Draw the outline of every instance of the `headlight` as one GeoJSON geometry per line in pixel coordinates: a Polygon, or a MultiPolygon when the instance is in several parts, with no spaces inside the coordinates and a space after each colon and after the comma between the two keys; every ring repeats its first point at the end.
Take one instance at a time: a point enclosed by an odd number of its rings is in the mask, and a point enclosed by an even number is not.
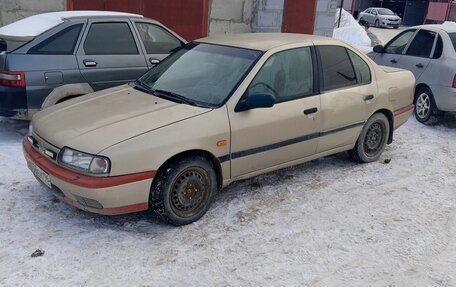
{"type": "Polygon", "coordinates": [[[28,136],[32,136],[33,132],[33,125],[31,120],[29,124],[28,136]]]}
{"type": "Polygon", "coordinates": [[[108,158],[89,154],[68,148],[69,147],[64,147],[59,154],[58,160],[60,164],[65,165],[71,168],[79,170],[87,173],[100,174],[104,174],[109,173],[110,169],[110,162],[108,158]]]}

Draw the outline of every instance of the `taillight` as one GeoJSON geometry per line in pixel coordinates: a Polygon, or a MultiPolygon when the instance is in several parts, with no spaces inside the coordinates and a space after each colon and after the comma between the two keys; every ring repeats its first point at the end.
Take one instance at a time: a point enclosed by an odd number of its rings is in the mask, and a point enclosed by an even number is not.
{"type": "Polygon", "coordinates": [[[452,88],[456,88],[456,74],[453,79],[453,81],[452,88]]]}
{"type": "Polygon", "coordinates": [[[25,87],[26,84],[25,79],[25,73],[23,72],[14,72],[0,71],[0,85],[12,87],[25,87]]]}

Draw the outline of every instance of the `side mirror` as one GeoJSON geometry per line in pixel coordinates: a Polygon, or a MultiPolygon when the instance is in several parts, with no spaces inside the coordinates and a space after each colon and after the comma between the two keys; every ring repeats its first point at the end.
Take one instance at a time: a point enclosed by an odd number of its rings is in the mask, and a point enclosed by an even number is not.
{"type": "Polygon", "coordinates": [[[373,51],[376,53],[384,53],[384,46],[382,45],[377,45],[373,47],[373,51]]]}
{"type": "Polygon", "coordinates": [[[273,95],[266,93],[255,93],[253,94],[248,96],[244,99],[239,102],[235,109],[235,112],[239,112],[252,109],[261,108],[269,108],[275,105],[275,98],[273,95]]]}

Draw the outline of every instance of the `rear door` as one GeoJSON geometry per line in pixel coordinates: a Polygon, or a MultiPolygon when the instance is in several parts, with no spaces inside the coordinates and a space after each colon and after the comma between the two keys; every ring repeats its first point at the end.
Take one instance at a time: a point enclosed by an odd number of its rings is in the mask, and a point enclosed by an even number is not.
{"type": "Polygon", "coordinates": [[[173,50],[180,47],[184,44],[175,34],[168,30],[164,27],[156,23],[152,23],[144,21],[138,20],[133,20],[134,27],[136,30],[140,40],[143,50],[145,54],[148,67],[151,68],[165,58],[173,50]]]}
{"type": "Polygon", "coordinates": [[[139,40],[135,34],[131,23],[128,19],[118,18],[111,18],[107,19],[93,19],[89,20],[89,26],[85,33],[81,44],[77,53],[77,59],[79,67],[83,76],[95,90],[99,90],[127,83],[136,79],[147,71],[148,66],[139,46],[139,40]]]}
{"type": "Polygon", "coordinates": [[[318,152],[322,152],[339,148],[352,144],[355,142],[364,123],[368,115],[372,112],[377,96],[377,87],[375,83],[371,78],[371,68],[358,54],[342,46],[330,45],[322,45],[318,47],[321,66],[320,72],[321,76],[321,112],[322,120],[320,138],[318,146],[318,152]]]}
{"type": "Polygon", "coordinates": [[[429,64],[431,59],[431,56],[435,46],[437,33],[432,31],[421,29],[417,33],[408,47],[405,53],[401,58],[398,64],[398,67],[411,71],[414,75],[417,80],[418,80],[429,64]]]}

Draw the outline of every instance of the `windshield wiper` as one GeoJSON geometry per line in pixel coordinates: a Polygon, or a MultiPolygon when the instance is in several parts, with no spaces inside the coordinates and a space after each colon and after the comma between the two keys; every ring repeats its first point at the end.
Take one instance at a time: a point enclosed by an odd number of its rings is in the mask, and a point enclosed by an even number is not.
{"type": "Polygon", "coordinates": [[[157,89],[159,90],[155,90],[154,89],[155,95],[162,96],[163,96],[171,100],[177,101],[191,105],[198,106],[198,105],[196,102],[181,95],[170,91],[161,90],[157,89]]]}
{"type": "Polygon", "coordinates": [[[134,85],[135,83],[135,88],[137,88],[144,92],[148,93],[152,95],[155,95],[155,90],[153,89],[149,86],[143,82],[139,80],[135,80],[134,85]]]}

